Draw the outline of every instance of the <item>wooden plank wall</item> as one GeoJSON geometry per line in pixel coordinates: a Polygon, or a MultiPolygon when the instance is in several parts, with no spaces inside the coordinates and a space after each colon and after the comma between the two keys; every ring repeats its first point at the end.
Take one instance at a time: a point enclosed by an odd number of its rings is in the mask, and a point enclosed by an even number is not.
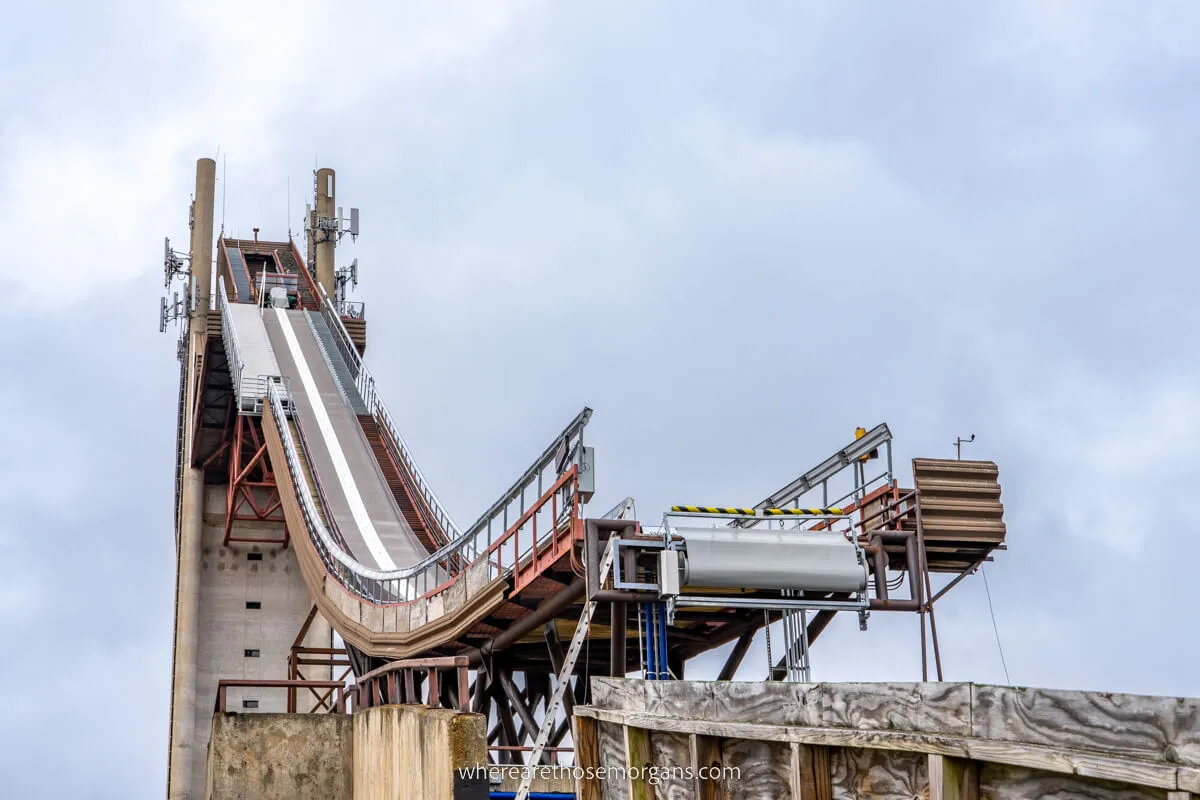
{"type": "MultiPolygon", "coordinates": [[[[624,728],[619,724],[600,722],[598,727],[600,765],[626,765],[626,754],[624,728]]],[[[600,784],[602,792],[600,800],[628,800],[629,796],[626,782],[622,780],[601,780],[600,784]]]]}
{"type": "Polygon", "coordinates": [[[579,789],[582,800],[785,798],[808,800],[1018,800],[1051,799],[1178,800],[1200,799],[1200,700],[949,683],[905,684],[810,684],[660,681],[592,678],[593,706],[576,707],[577,723],[594,725],[598,745],[578,754],[580,766],[606,767],[611,776],[579,789]],[[737,767],[737,780],[699,778],[700,766],[737,767]],[[613,779],[613,768],[626,768],[624,779],[613,779]]]}

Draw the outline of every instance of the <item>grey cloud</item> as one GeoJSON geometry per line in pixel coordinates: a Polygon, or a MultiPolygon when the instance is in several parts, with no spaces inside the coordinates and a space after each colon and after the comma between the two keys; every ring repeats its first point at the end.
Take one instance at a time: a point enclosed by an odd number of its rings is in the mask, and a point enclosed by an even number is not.
{"type": "MultiPolygon", "coordinates": [[[[1197,649],[1178,632],[1192,599],[1177,565],[1194,526],[1188,506],[1200,384],[1192,364],[1197,130],[1191,53],[1178,42],[1200,19],[1187,4],[1153,12],[1101,3],[963,6],[857,7],[835,2],[719,10],[679,4],[539,5],[496,25],[468,57],[433,56],[424,68],[396,67],[377,32],[362,37],[361,70],[351,74],[353,25],[338,29],[339,54],[356,91],[331,112],[309,108],[277,69],[252,91],[235,86],[238,113],[156,133],[162,163],[130,179],[175,202],[146,220],[109,207],[87,226],[88,270],[123,278],[0,316],[0,411],[21,421],[0,442],[24,455],[0,461],[1,494],[0,558],[22,565],[18,591],[0,592],[0,700],[16,711],[0,719],[0,783],[20,796],[151,797],[163,791],[171,641],[173,456],[177,367],[172,340],[155,333],[160,236],[183,238],[190,161],[229,141],[228,226],[278,237],[299,218],[314,156],[338,169],[340,202],[363,207],[364,236],[338,258],[360,257],[370,330],[369,361],[422,467],[461,523],[473,518],[585,403],[597,410],[588,434],[599,455],[599,507],[632,493],[649,523],[671,502],[752,503],[843,443],[857,425],[887,420],[898,435],[898,466],[915,455],[950,455],[955,435],[980,434],[968,452],[1000,462],[1011,537],[987,573],[1012,681],[1016,683],[1196,695],[1196,681],[1178,669],[1197,649]],[[58,762],[47,719],[64,723],[79,761],[58,762]],[[33,698],[21,682],[33,663],[52,690],[33,698]],[[58,474],[61,495],[26,492],[36,476],[58,474]],[[269,100],[270,121],[242,114],[255,92],[269,100]],[[121,735],[115,735],[101,683],[118,699],[121,735]],[[63,587],[89,592],[83,609],[63,587]]],[[[132,5],[114,17],[80,18],[68,39],[99,63],[94,75],[28,47],[0,59],[0,70],[42,80],[0,128],[0,155],[45,133],[86,142],[91,122],[118,139],[179,101],[161,93],[205,84],[191,66],[157,51],[132,5]],[[132,92],[112,116],[103,104],[124,80],[132,92]],[[115,30],[121,51],[81,32],[115,30]]],[[[916,679],[920,667],[915,619],[877,614],[866,634],[839,619],[813,651],[818,679],[916,679]]],[[[1004,681],[981,579],[976,575],[938,606],[948,678],[1004,681]]],[[[31,247],[0,268],[6,286],[18,269],[56,269],[31,247]]],[[[746,678],[765,671],[762,643],[747,657],[746,678]]],[[[60,218],[62,237],[82,229],[77,218],[60,218]]],[[[26,20],[25,36],[35,41],[43,21],[26,20]]]]}

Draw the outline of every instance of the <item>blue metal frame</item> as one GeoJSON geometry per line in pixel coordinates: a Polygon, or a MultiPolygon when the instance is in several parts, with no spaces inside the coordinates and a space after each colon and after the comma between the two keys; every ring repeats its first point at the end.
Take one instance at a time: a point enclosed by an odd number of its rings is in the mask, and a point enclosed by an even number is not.
{"type": "Polygon", "coordinates": [[[638,613],[645,619],[644,661],[647,680],[671,680],[667,660],[667,609],[665,603],[646,603],[641,605],[638,613]]]}

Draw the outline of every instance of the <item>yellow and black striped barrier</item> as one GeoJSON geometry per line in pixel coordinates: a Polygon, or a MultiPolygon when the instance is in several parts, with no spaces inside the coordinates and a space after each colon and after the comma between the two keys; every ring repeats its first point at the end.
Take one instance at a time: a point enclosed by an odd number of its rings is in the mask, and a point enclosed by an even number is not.
{"type": "Polygon", "coordinates": [[[764,515],[771,516],[839,516],[843,514],[843,509],[839,507],[829,507],[827,508],[768,508],[763,511],[764,515]]]}
{"type": "Polygon", "coordinates": [[[726,507],[696,506],[675,505],[671,507],[672,512],[681,513],[727,514],[734,515],[747,515],[751,516],[756,515],[755,509],[749,508],[726,507]]]}

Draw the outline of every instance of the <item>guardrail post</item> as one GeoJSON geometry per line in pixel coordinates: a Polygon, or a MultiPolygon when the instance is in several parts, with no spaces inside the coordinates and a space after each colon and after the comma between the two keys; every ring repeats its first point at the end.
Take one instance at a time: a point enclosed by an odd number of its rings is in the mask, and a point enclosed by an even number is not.
{"type": "Polygon", "coordinates": [[[428,676],[428,705],[432,706],[436,706],[440,705],[440,692],[439,669],[435,667],[431,667],[427,670],[428,676]]]}
{"type": "Polygon", "coordinates": [[[930,784],[929,800],[979,800],[980,796],[978,763],[972,761],[935,754],[928,754],[928,772],[930,784]]]}
{"type": "Polygon", "coordinates": [[[512,534],[513,549],[513,570],[515,583],[519,585],[520,583],[519,577],[521,573],[519,553],[519,529],[512,534]]]}
{"type": "Polygon", "coordinates": [[[470,711],[469,683],[468,668],[468,660],[463,657],[456,657],[457,667],[458,691],[458,710],[465,712],[470,711]]]}

